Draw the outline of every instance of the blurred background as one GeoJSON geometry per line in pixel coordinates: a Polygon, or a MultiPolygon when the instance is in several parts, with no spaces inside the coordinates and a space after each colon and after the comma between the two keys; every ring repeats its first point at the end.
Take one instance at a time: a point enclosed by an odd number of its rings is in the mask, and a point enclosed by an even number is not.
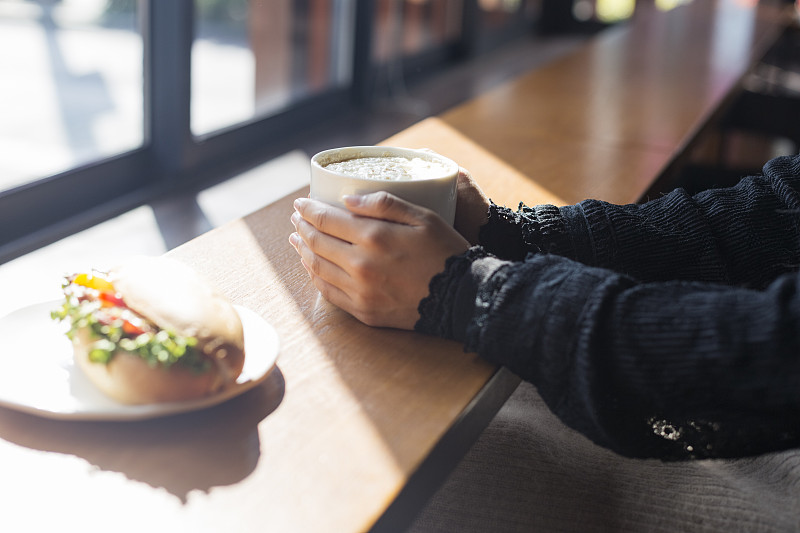
{"type": "MultiPolygon", "coordinates": [[[[5,0],[0,2],[0,263],[157,198],[208,188],[297,149],[308,152],[341,144],[372,144],[419,120],[486,90],[493,84],[557,57],[594,33],[636,16],[637,0],[5,0]]],[[[285,194],[298,184],[276,177],[264,186],[285,194]]],[[[690,0],[642,0],[666,11],[690,0]]]]}

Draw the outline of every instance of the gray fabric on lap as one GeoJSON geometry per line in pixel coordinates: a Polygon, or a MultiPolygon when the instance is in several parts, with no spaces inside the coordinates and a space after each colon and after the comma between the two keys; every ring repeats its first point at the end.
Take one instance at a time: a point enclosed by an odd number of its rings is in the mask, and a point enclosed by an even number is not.
{"type": "Polygon", "coordinates": [[[410,528],[411,533],[452,532],[580,531],[704,532],[719,531],[776,532],[800,531],[800,449],[736,460],[705,460],[685,462],[667,462],[624,458],[596,445],[561,423],[547,408],[532,385],[523,382],[410,528]]]}

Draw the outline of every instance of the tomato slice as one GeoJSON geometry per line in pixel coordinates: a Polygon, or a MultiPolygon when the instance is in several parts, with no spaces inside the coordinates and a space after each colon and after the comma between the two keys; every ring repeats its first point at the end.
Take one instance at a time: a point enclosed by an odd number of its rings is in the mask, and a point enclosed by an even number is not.
{"type": "Polygon", "coordinates": [[[131,335],[138,335],[146,332],[145,330],[138,326],[127,320],[124,320],[122,326],[124,333],[131,335]]]}
{"type": "Polygon", "coordinates": [[[126,307],[126,305],[122,298],[112,292],[106,291],[100,291],[98,297],[103,307],[126,307]]]}

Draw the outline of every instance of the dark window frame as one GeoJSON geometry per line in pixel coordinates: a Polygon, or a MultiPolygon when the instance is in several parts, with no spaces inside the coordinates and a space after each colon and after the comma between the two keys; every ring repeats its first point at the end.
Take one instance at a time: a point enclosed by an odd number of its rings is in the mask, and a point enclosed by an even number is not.
{"type": "MultiPolygon", "coordinates": [[[[371,83],[380,65],[371,64],[373,0],[356,0],[352,82],[349,87],[332,89],[301,101],[274,115],[257,118],[197,137],[191,131],[191,53],[194,40],[195,12],[193,0],[139,0],[138,8],[143,48],[143,143],[141,147],[4,191],[0,191],[0,264],[144,204],[162,195],[198,190],[233,176],[277,155],[275,150],[293,135],[298,135],[334,109],[344,114],[369,105],[371,83]]],[[[476,0],[465,0],[462,16],[465,22],[458,53],[448,43],[446,49],[426,51],[427,64],[446,62],[472,55],[470,43],[481,38],[479,27],[474,24],[477,9],[476,0]]]]}
{"type": "Polygon", "coordinates": [[[258,164],[275,155],[268,147],[285,139],[288,131],[300,131],[327,110],[349,108],[353,100],[350,89],[335,89],[292,106],[273,116],[257,118],[205,135],[195,136],[190,128],[191,84],[191,51],[194,39],[194,0],[140,0],[138,4],[143,50],[143,98],[144,139],[141,147],[0,192],[0,264],[143,204],[159,196],[182,190],[195,190],[223,180],[258,164]]]}

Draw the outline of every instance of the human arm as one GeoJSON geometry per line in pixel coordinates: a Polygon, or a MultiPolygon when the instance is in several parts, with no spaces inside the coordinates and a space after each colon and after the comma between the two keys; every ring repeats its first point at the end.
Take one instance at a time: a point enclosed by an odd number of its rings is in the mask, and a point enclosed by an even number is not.
{"type": "Polygon", "coordinates": [[[747,177],[733,188],[710,190],[691,196],[680,189],[644,204],[615,205],[595,200],[587,200],[575,205],[559,207],[547,205],[520,208],[516,211],[492,205],[488,224],[481,229],[480,243],[496,256],[521,261],[529,252],[546,252],[571,258],[588,265],[604,267],[647,281],[678,279],[764,286],[777,275],[794,270],[800,262],[799,216],[800,208],[800,156],[775,158],[765,165],[763,176],[747,177]]]}
{"type": "Polygon", "coordinates": [[[422,302],[416,330],[465,342],[465,348],[509,369],[536,385],[546,403],[564,422],[598,443],[624,455],[668,459],[741,456],[800,445],[797,420],[800,415],[800,301],[797,275],[787,274],[762,291],[696,282],[643,283],[606,269],[592,268],[554,255],[535,255],[522,262],[502,261],[478,247],[448,261],[447,269],[431,282],[431,295],[422,302]]]}
{"type": "MultiPolygon", "coordinates": [[[[599,443],[627,455],[669,458],[746,455],[800,444],[795,420],[800,412],[796,398],[798,341],[797,280],[787,273],[762,290],[680,281],[651,283],[608,269],[590,267],[555,254],[537,254],[519,261],[502,261],[478,246],[463,254],[468,245],[435,218],[398,200],[377,209],[369,204],[382,196],[369,195],[365,204],[357,206],[329,228],[332,208],[303,198],[293,219],[299,232],[292,239],[317,287],[328,299],[370,324],[407,328],[417,315],[416,330],[458,340],[487,359],[507,366],[538,386],[543,397],[563,420],[599,443]],[[360,272],[360,280],[332,275],[327,262],[336,261],[357,273],[363,268],[382,273],[378,284],[360,272]],[[328,238],[347,241],[350,253],[326,254],[328,238]],[[430,285],[430,295],[416,309],[417,299],[428,292],[427,279],[445,266],[446,253],[456,254],[430,285]],[[364,308],[351,307],[356,300],[378,313],[364,318],[364,308]],[[333,301],[334,288],[356,297],[333,301]],[[392,255],[377,244],[391,242],[392,255]],[[409,233],[406,229],[424,227],[426,231],[409,233]],[[399,238],[416,234],[422,241],[399,238]],[[434,245],[440,238],[451,244],[434,245]]],[[[790,177],[770,180],[770,188],[791,201],[794,195],[790,177]]],[[[764,245],[747,238],[741,250],[758,249],[755,259],[764,260],[764,245]]],[[[757,231],[769,238],[770,219],[759,219],[757,231]]],[[[722,202],[724,207],[732,205],[748,208],[747,202],[722,202]]],[[[781,262],[781,245],[771,259],[781,262]]],[[[792,203],[783,202],[791,221],[792,203]]],[[[761,195],[744,196],[757,204],[761,195]]],[[[785,263],[779,269],[791,272],[792,264],[785,263]]],[[[698,258],[682,256],[689,263],[698,258]]]]}
{"type": "Polygon", "coordinates": [[[566,423],[599,444],[625,455],[666,459],[741,456],[800,445],[797,420],[800,415],[800,289],[796,275],[786,274],[764,290],[685,281],[646,283],[607,269],[592,267],[552,254],[533,254],[524,261],[501,261],[481,247],[470,248],[451,228],[434,223],[425,211],[380,194],[363,197],[364,204],[350,208],[406,221],[392,222],[349,212],[307,199],[299,199],[293,220],[298,231],[292,240],[315,284],[326,298],[368,324],[404,328],[465,342],[465,348],[494,363],[503,365],[535,385],[552,410],[566,423]],[[442,239],[449,243],[446,252],[433,244],[442,239]]]}

